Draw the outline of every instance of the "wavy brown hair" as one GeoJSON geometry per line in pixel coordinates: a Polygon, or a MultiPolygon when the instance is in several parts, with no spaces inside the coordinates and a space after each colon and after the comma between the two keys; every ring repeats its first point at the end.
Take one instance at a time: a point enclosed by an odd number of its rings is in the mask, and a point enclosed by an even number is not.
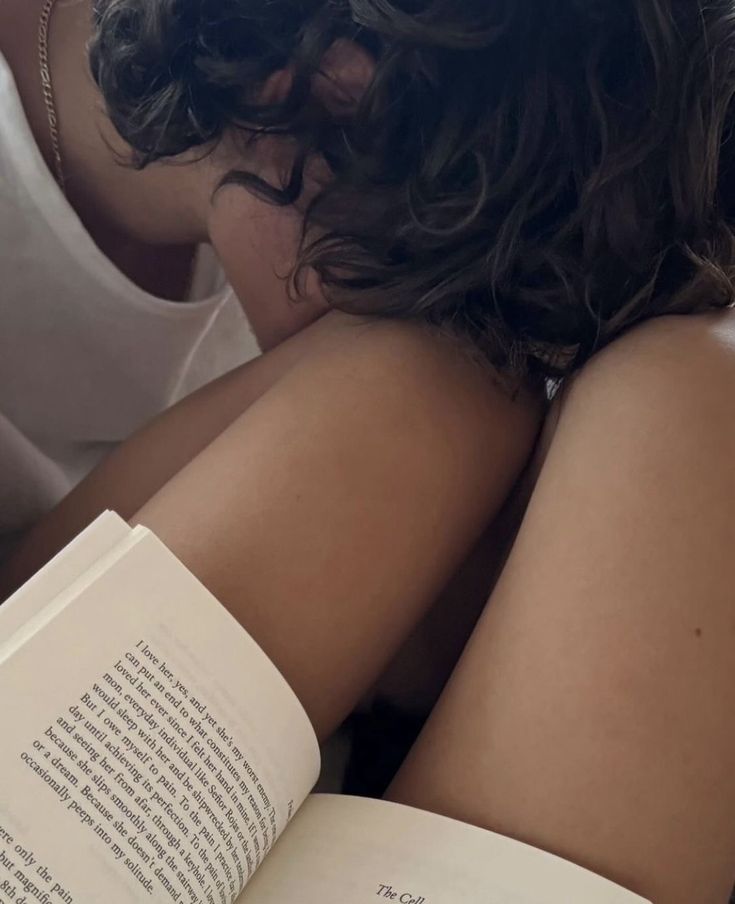
{"type": "Polygon", "coordinates": [[[731,0],[175,0],[97,0],[90,62],[115,126],[133,149],[138,166],[212,145],[233,128],[249,136],[284,134],[298,150],[287,184],[270,186],[244,168],[226,177],[276,204],[294,204],[302,197],[304,166],[315,155],[328,163],[332,175],[327,185],[308,206],[298,267],[316,269],[333,304],[346,310],[429,320],[468,334],[500,368],[558,376],[571,372],[628,327],[659,314],[695,312],[733,304],[735,172],[731,138],[735,67],[735,3],[731,0]],[[356,42],[375,59],[375,75],[357,109],[341,116],[325,108],[311,90],[325,54],[338,38],[356,42]],[[289,96],[275,105],[258,103],[259,91],[270,74],[289,66],[295,74],[289,96]]]}

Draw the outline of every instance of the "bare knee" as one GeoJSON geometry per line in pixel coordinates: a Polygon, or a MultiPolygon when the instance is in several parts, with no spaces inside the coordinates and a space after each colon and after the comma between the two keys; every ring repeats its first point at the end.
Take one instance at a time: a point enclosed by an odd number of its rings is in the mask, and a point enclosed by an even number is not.
{"type": "Polygon", "coordinates": [[[642,417],[647,424],[660,426],[668,422],[670,431],[686,432],[688,420],[681,422],[680,417],[704,419],[732,411],[732,391],[735,386],[735,314],[729,311],[723,314],[694,317],[668,317],[649,322],[633,331],[598,355],[571,383],[561,402],[561,415],[585,416],[594,413],[609,418],[611,425],[628,417],[633,427],[636,419],[642,417]]]}
{"type": "Polygon", "coordinates": [[[732,777],[735,737],[729,718],[735,703],[735,664],[732,657],[735,512],[735,361],[733,316],[662,320],[635,331],[592,361],[562,396],[557,424],[512,556],[443,702],[393,791],[397,797],[518,837],[592,868],[660,902],[722,901],[731,880],[735,845],[735,782],[732,777]]]}

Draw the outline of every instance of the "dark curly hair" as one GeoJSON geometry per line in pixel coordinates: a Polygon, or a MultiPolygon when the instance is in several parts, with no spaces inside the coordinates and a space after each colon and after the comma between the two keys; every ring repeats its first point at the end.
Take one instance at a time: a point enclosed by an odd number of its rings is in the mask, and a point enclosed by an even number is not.
{"type": "Polygon", "coordinates": [[[307,207],[298,271],[315,268],[333,305],[354,312],[429,319],[469,335],[498,367],[518,373],[568,374],[631,325],[656,315],[695,312],[733,304],[735,171],[731,139],[735,85],[735,1],[729,0],[97,0],[90,62],[114,125],[133,149],[137,166],[215,144],[228,130],[288,136],[298,153],[288,181],[270,185],[244,169],[226,177],[279,205],[300,202],[305,164],[316,155],[332,169],[329,183],[307,207]],[[375,59],[375,75],[357,109],[341,115],[321,104],[312,87],[326,53],[339,38],[356,42],[375,59]],[[295,76],[288,97],[269,106],[257,101],[267,77],[287,66],[295,76]]]}

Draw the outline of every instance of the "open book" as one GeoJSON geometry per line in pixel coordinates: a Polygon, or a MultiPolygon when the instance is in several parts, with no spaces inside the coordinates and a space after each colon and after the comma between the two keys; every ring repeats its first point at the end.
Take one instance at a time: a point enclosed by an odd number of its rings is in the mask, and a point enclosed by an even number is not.
{"type": "Polygon", "coordinates": [[[0,903],[5,904],[233,904],[369,904],[380,900],[408,904],[634,904],[642,899],[563,860],[485,831],[395,804],[337,796],[309,795],[319,772],[319,749],[308,718],[290,688],[254,641],[155,536],[108,513],[96,522],[0,609],[0,903]]]}

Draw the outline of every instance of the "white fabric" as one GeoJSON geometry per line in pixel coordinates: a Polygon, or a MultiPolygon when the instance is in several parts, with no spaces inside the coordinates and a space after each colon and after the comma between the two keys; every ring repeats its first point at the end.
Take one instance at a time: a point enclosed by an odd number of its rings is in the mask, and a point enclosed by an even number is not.
{"type": "Polygon", "coordinates": [[[10,534],[21,530],[58,501],[117,443],[176,400],[259,353],[239,303],[226,284],[209,248],[200,252],[192,299],[181,303],[167,302],[143,292],[117,270],[96,246],[52,178],[30,131],[8,64],[0,54],[0,553],[10,534]]]}

